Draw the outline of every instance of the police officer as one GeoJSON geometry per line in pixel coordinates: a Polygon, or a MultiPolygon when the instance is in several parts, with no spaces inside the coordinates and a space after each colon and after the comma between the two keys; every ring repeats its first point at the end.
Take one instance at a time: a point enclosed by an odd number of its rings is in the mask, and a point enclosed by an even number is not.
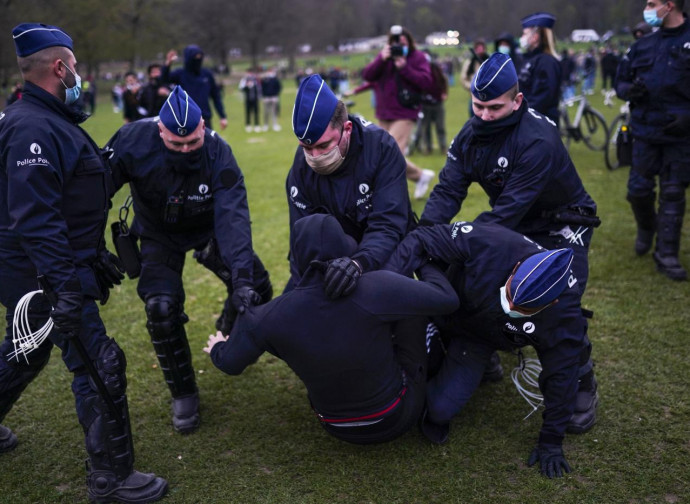
{"type": "Polygon", "coordinates": [[[544,12],[538,12],[521,19],[523,32],[519,42],[524,52],[523,62],[519,69],[519,79],[520,89],[533,109],[557,123],[559,115],[558,109],[561,81],[561,68],[557,54],[552,30],[556,19],[554,15],[544,12]]]}
{"type": "MultiPolygon", "coordinates": [[[[584,188],[553,121],[530,108],[530,104],[519,90],[515,68],[508,56],[496,52],[483,64],[472,83],[472,99],[475,116],[464,126],[451,145],[445,165],[424,209],[420,223],[449,223],[459,211],[472,182],[478,182],[487,194],[492,209],[479,215],[476,221],[497,223],[528,236],[542,246],[553,249],[564,247],[572,248],[575,255],[573,268],[583,293],[588,279],[588,250],[594,227],[599,225],[595,204],[584,188]]],[[[569,428],[573,431],[583,432],[591,427],[595,422],[596,388],[589,351],[582,355],[580,404],[587,406],[582,412],[579,406],[569,428]]]]}
{"type": "Polygon", "coordinates": [[[141,239],[141,275],[137,292],[145,304],[148,330],[166,381],[172,394],[173,426],[180,433],[192,433],[199,425],[199,397],[184,325],[189,320],[184,312],[185,294],[181,278],[186,252],[195,249],[194,257],[218,276],[227,286],[228,296],[223,313],[217,322],[217,329],[229,332],[237,314],[251,304],[269,300],[273,295],[268,273],[253,251],[248,206],[243,176],[228,144],[213,131],[205,127],[200,108],[181,86],[176,86],[161,109],[158,120],[142,120],[122,127],[108,143],[109,159],[116,190],[129,181],[135,212],[132,233],[141,239]]]}
{"type": "MultiPolygon", "coordinates": [[[[72,385],[78,419],[83,428],[88,459],[88,497],[99,502],[152,502],[164,496],[168,482],[152,474],[144,474],[133,469],[134,458],[126,394],[125,356],[115,341],[107,336],[95,300],[105,301],[112,283],[119,283],[122,275],[104,247],[103,231],[108,214],[110,193],[109,175],[100,156],[98,147],[79,125],[87,117],[72,107],[80,93],[81,80],[77,72],[72,39],[58,27],[35,23],[24,23],[15,27],[12,32],[21,73],[25,83],[23,98],[0,114],[0,301],[7,309],[8,331],[0,348],[0,422],[22,392],[48,362],[53,345],[61,348],[63,361],[73,375],[72,385]],[[25,357],[10,358],[13,345],[10,331],[18,302],[23,295],[37,288],[37,275],[42,275],[44,293],[50,293],[52,308],[45,300],[33,302],[27,314],[31,330],[36,331],[51,317],[55,326],[48,339],[25,357]]],[[[0,426],[0,453],[16,448],[17,439],[8,428],[0,426]]]]}
{"type": "Polygon", "coordinates": [[[443,335],[449,339],[446,356],[440,369],[427,384],[427,413],[422,424],[422,430],[432,442],[442,443],[447,440],[450,420],[462,409],[479,385],[485,368],[495,350],[516,350],[529,344],[535,348],[542,366],[539,382],[545,408],[538,442],[528,459],[528,466],[540,461],[541,473],[549,477],[558,477],[571,470],[561,449],[566,428],[576,408],[580,355],[590,347],[586,335],[587,325],[581,311],[579,282],[572,270],[573,253],[571,249],[546,250],[525,236],[492,223],[458,222],[418,228],[404,239],[393,254],[386,268],[406,274],[431,260],[450,264],[449,277],[459,297],[459,310],[448,316],[434,318],[443,335]]]}
{"type": "Polygon", "coordinates": [[[645,21],[650,25],[661,27],[658,31],[643,37],[633,44],[619,65],[616,81],[616,90],[619,97],[630,102],[631,114],[631,130],[634,138],[632,168],[629,176],[627,197],[637,224],[636,253],[641,256],[651,250],[656,232],[656,245],[653,257],[659,271],[674,280],[687,280],[687,273],[679,261],[680,240],[686,200],[685,195],[690,179],[690,92],[687,85],[690,74],[690,25],[683,12],[684,0],[669,1],[648,0],[644,12],[645,21]],[[659,180],[658,214],[655,208],[656,196],[655,192],[656,176],[659,180]]]}
{"type": "MultiPolygon", "coordinates": [[[[327,290],[332,298],[349,293],[362,273],[380,268],[394,248],[414,223],[405,176],[406,162],[393,138],[383,130],[360,117],[349,115],[343,102],[338,99],[319,75],[313,75],[303,81],[298,90],[292,117],[293,130],[299,143],[286,183],[291,233],[296,221],[302,217],[316,213],[327,213],[335,216],[347,234],[360,244],[351,257],[340,258],[330,264],[327,276],[327,290]]],[[[300,277],[291,253],[291,279],[287,288],[300,277]]]]}
{"type": "Polygon", "coordinates": [[[343,440],[360,444],[384,442],[398,437],[415,425],[423,409],[426,378],[426,315],[449,313],[457,308],[457,297],[442,272],[431,264],[421,267],[419,281],[388,271],[373,271],[363,275],[355,291],[348,297],[334,301],[328,299],[324,291],[326,263],[339,257],[352,255],[357,248],[356,242],[346,235],[334,215],[316,214],[299,219],[294,225],[291,248],[301,276],[296,288],[267,304],[250,309],[241,316],[229,337],[219,334],[210,336],[206,349],[216,367],[231,375],[239,374],[265,351],[282,358],[306,385],[311,405],[328,433],[343,440]]]}

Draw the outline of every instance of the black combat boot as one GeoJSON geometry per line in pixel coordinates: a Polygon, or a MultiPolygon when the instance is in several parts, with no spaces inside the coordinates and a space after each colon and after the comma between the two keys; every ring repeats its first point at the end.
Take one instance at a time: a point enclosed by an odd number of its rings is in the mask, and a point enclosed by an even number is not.
{"type": "Polygon", "coordinates": [[[653,191],[650,195],[644,196],[633,196],[628,194],[627,198],[630,203],[637,225],[637,234],[635,244],[635,251],[637,255],[643,255],[651,250],[655,233],[656,225],[656,216],[655,207],[656,195],[653,191]]]}
{"type": "Polygon", "coordinates": [[[665,274],[668,278],[678,281],[687,281],[687,273],[678,260],[682,225],[685,208],[684,187],[680,196],[675,195],[670,198],[665,198],[663,192],[659,204],[659,210],[657,228],[657,238],[656,249],[653,256],[658,271],[665,274]]]}
{"type": "Polygon", "coordinates": [[[590,430],[596,424],[596,411],[599,399],[597,390],[598,385],[592,369],[578,380],[578,389],[575,402],[575,410],[568,423],[567,428],[567,433],[581,434],[590,430]]]}
{"type": "Polygon", "coordinates": [[[15,434],[8,428],[0,424],[0,453],[5,453],[14,450],[18,444],[18,440],[15,434]]]}

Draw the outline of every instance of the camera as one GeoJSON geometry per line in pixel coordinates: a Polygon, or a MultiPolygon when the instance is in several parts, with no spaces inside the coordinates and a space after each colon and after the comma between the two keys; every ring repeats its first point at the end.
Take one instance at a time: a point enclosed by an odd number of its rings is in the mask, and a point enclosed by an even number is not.
{"type": "Polygon", "coordinates": [[[402,45],[398,44],[392,44],[390,47],[390,52],[392,57],[403,56],[404,56],[404,50],[402,45]]]}

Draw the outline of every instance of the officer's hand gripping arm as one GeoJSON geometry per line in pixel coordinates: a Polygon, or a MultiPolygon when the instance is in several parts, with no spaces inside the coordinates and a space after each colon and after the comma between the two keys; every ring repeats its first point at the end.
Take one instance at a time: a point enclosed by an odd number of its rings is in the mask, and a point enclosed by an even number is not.
{"type": "Polygon", "coordinates": [[[329,262],[325,276],[325,284],[324,289],[326,294],[330,299],[334,299],[351,294],[354,290],[358,280],[362,274],[362,268],[357,261],[348,257],[342,257],[329,262]]]}

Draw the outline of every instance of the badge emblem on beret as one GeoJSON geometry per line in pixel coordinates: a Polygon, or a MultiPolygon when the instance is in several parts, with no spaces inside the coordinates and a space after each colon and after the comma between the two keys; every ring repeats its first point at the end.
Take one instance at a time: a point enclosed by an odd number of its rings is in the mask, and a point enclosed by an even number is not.
{"type": "Polygon", "coordinates": [[[478,92],[477,95],[480,100],[485,101],[486,101],[487,97],[486,93],[482,93],[478,92]]]}
{"type": "Polygon", "coordinates": [[[177,128],[178,135],[181,136],[185,136],[187,133],[187,129],[185,128],[177,128]]]}

